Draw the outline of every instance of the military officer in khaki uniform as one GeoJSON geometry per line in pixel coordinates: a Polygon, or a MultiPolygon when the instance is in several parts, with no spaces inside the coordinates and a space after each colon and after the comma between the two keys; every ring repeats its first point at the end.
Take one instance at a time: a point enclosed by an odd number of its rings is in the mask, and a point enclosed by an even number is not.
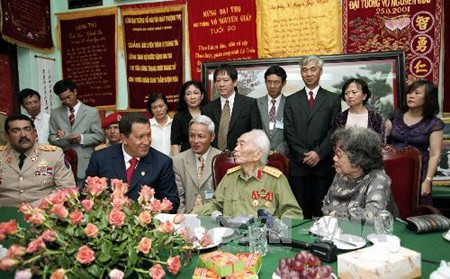
{"type": "Polygon", "coordinates": [[[58,147],[50,145],[41,145],[36,143],[37,132],[33,123],[29,117],[22,114],[16,114],[8,117],[5,122],[5,128],[6,136],[9,142],[7,145],[0,146],[0,206],[19,206],[24,202],[30,203],[34,206],[39,205],[41,199],[49,194],[56,189],[63,187],[72,187],[76,185],[73,174],[68,163],[65,163],[63,151],[58,147]]]}
{"type": "Polygon", "coordinates": [[[222,212],[224,216],[235,216],[245,214],[257,215],[257,210],[263,208],[270,212],[273,216],[296,219],[303,219],[303,213],[294,196],[288,183],[287,179],[282,172],[275,168],[264,165],[267,160],[270,149],[270,142],[265,133],[261,130],[253,130],[240,136],[237,142],[234,154],[235,161],[239,166],[229,169],[227,173],[218,186],[212,200],[202,206],[193,212],[205,215],[217,210],[222,212]]]}

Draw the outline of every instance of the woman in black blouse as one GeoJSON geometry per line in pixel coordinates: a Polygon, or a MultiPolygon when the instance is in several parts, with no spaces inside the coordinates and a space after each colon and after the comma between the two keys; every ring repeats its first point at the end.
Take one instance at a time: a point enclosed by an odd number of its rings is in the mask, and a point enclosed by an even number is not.
{"type": "Polygon", "coordinates": [[[179,96],[179,101],[177,109],[177,113],[173,118],[171,134],[171,155],[173,156],[190,148],[188,130],[190,120],[195,116],[201,115],[201,106],[205,105],[208,102],[206,94],[201,82],[197,81],[187,81],[182,85],[179,96]]]}

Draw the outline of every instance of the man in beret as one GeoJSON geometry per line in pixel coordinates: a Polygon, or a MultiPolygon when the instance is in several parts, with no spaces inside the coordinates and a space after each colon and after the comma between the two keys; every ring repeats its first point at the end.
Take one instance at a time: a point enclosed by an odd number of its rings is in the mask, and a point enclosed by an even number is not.
{"type": "Polygon", "coordinates": [[[100,150],[112,145],[116,144],[121,143],[120,136],[119,126],[119,122],[122,116],[119,112],[114,112],[116,113],[109,114],[102,122],[102,126],[106,139],[107,137],[107,142],[99,145],[94,148],[96,152],[97,151],[100,150]]]}

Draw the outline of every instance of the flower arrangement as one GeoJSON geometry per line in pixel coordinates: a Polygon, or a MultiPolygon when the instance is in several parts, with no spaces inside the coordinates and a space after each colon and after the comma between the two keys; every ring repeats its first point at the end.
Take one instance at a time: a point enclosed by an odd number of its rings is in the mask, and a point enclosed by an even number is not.
{"type": "MultiPolygon", "coordinates": [[[[177,274],[181,267],[181,261],[189,258],[192,245],[186,241],[186,236],[175,232],[173,222],[161,222],[153,217],[160,212],[166,212],[172,209],[172,203],[165,198],[161,201],[154,198],[154,190],[148,186],[142,186],[138,201],[132,201],[125,195],[129,186],[120,180],[111,179],[109,187],[106,178],[87,177],[85,190],[86,198],[81,201],[78,188],[62,189],[43,199],[38,207],[33,207],[29,204],[22,204],[19,210],[30,227],[22,228],[18,226],[16,220],[0,223],[0,241],[11,238],[16,242],[9,247],[6,257],[0,259],[0,270],[16,270],[16,277],[27,278],[34,276],[45,278],[105,278],[108,274],[109,278],[138,277],[162,278],[166,273],[163,266],[172,274],[177,274]]],[[[183,215],[176,215],[174,223],[182,221],[183,215]]]]}

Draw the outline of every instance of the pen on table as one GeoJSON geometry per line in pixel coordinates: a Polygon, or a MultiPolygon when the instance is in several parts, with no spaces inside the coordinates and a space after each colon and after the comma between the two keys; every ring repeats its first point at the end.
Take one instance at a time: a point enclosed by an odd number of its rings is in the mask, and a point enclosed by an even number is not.
{"type": "Polygon", "coordinates": [[[408,223],[404,220],[398,217],[396,217],[395,220],[402,223],[407,225],[408,223]]]}

